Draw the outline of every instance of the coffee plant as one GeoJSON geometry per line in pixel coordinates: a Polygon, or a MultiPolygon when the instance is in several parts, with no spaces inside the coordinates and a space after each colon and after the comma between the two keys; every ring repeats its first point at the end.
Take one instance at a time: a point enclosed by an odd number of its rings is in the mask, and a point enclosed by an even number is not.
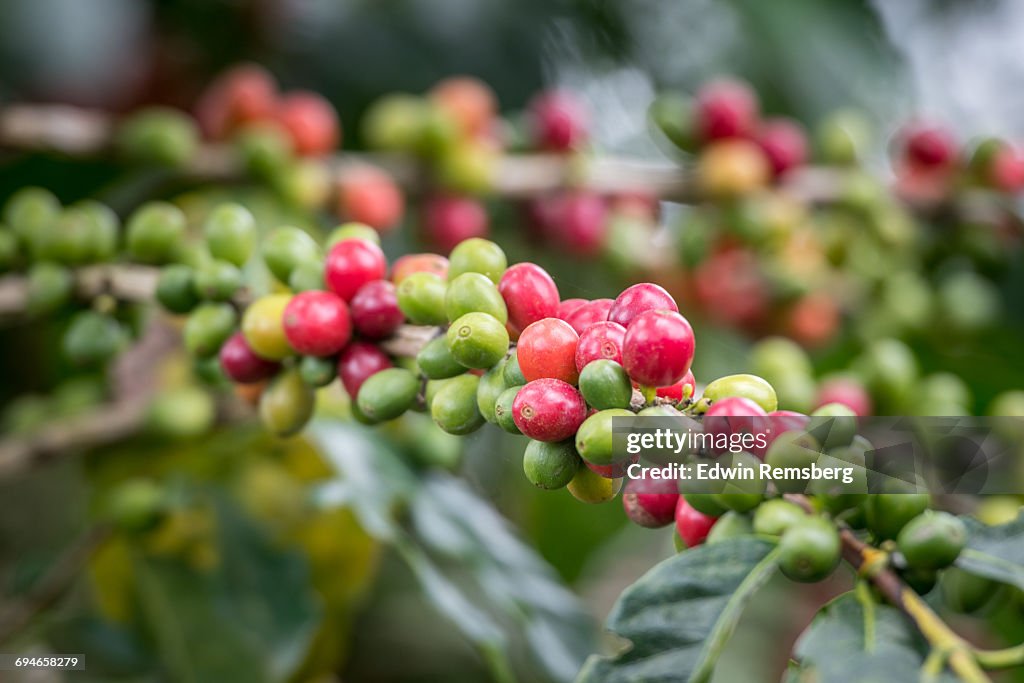
{"type": "MultiPolygon", "coordinates": [[[[799,122],[762,117],[757,95],[740,81],[714,81],[691,96],[666,92],[651,107],[652,132],[679,162],[647,169],[602,156],[591,140],[586,102],[565,89],[540,92],[521,114],[502,119],[495,94],[476,78],[447,78],[424,95],[392,94],[371,105],[360,130],[372,155],[339,154],[343,131],[332,105],[314,92],[280,92],[271,74],[251,64],[229,69],[202,93],[192,112],[148,108],[115,121],[89,111],[17,105],[0,112],[0,145],[13,150],[95,158],[173,183],[123,211],[92,197],[64,204],[47,188],[21,187],[3,205],[0,246],[2,337],[26,330],[61,357],[71,378],[44,394],[5,395],[0,471],[7,478],[93,448],[89,474],[97,489],[94,526],[0,623],[6,643],[60,598],[83,565],[93,578],[96,612],[49,632],[50,641],[90,649],[89,633],[102,633],[129,655],[97,654],[96,670],[116,681],[146,671],[145,655],[156,649],[161,671],[172,680],[315,680],[338,667],[337,647],[384,544],[400,555],[435,609],[473,643],[497,680],[710,681],[742,618],[772,582],[807,586],[815,610],[782,666],[788,681],[989,681],[989,671],[1024,668],[1024,545],[1018,498],[929,494],[921,485],[884,491],[757,479],[694,491],[684,479],[637,476],[616,435],[640,417],[692,425],[744,448],[703,447],[683,453],[683,463],[710,456],[733,470],[843,465],[865,474],[876,447],[858,432],[858,419],[873,415],[970,416],[977,400],[958,373],[922,370],[917,347],[973,343],[996,326],[1020,242],[1020,221],[1012,202],[1024,188],[1024,156],[1000,139],[963,147],[943,128],[914,121],[893,138],[891,187],[860,165],[869,134],[859,117],[846,111],[823,121],[812,142],[799,122]],[[624,642],[600,655],[582,608],[549,569],[453,471],[460,463],[459,437],[486,430],[521,444],[523,476],[531,485],[593,505],[621,498],[624,516],[642,528],[669,528],[678,553],[649,570],[617,599],[606,626],[624,642]],[[540,263],[509,259],[491,217],[510,210],[523,225],[521,238],[572,259],[581,272],[603,257],[621,280],[614,298],[587,298],[540,263]],[[694,359],[727,341],[712,322],[757,339],[727,372],[694,376],[694,359]],[[191,469],[205,477],[238,476],[245,510],[178,475],[191,469]],[[249,463],[213,430],[215,424],[281,456],[249,463]],[[280,591],[303,599],[254,611],[251,600],[280,591]],[[852,347],[849,363],[818,363],[831,346],[852,347]],[[979,618],[991,622],[998,646],[976,644],[979,618]],[[192,629],[160,619],[161,611],[184,612],[192,629]],[[225,634],[222,657],[206,653],[203,642],[225,634]],[[152,453],[116,445],[143,434],[152,453]],[[161,364],[181,347],[189,363],[161,364]],[[139,477],[131,459],[153,459],[139,477]]],[[[1024,394],[1004,385],[987,410],[995,416],[1024,416],[1024,394]]]]}

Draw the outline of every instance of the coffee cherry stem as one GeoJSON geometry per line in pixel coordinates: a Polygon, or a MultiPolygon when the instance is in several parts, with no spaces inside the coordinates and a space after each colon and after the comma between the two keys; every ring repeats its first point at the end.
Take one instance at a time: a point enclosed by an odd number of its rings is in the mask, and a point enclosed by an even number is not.
{"type": "Polygon", "coordinates": [[[654,405],[656,398],[656,394],[657,388],[653,386],[648,386],[642,385],[639,387],[644,399],[644,405],[654,405]]]}
{"type": "MultiPolygon", "coordinates": [[[[930,645],[931,653],[925,663],[924,674],[928,674],[928,668],[938,667],[933,675],[940,673],[944,662],[963,683],[992,683],[984,671],[981,653],[951,629],[914,590],[907,586],[888,565],[888,553],[872,546],[859,539],[845,524],[839,523],[839,530],[843,557],[865,580],[870,581],[889,602],[908,617],[930,645]]],[[[798,505],[811,515],[816,513],[814,506],[806,496],[799,494],[785,494],[785,499],[798,505]]],[[[1022,652],[994,657],[998,661],[1003,657],[1009,660],[1018,655],[1024,662],[1024,646],[1020,646],[1022,652]]]]}

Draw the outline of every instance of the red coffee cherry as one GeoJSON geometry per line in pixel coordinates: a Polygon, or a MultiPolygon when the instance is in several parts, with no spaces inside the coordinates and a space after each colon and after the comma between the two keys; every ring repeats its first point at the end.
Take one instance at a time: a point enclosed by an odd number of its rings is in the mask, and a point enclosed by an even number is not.
{"type": "Polygon", "coordinates": [[[704,141],[749,136],[755,129],[759,115],[759,105],[755,94],[748,85],[735,80],[721,79],[706,84],[697,93],[695,107],[696,126],[698,137],[704,141]]]}
{"type": "Polygon", "coordinates": [[[581,394],[571,385],[558,379],[550,378],[542,378],[527,383],[518,393],[513,402],[513,420],[522,433],[531,438],[541,441],[553,442],[562,441],[574,435],[586,417],[586,404],[581,394]]]}
{"type": "Polygon", "coordinates": [[[1024,155],[1018,150],[1008,145],[1004,145],[993,153],[986,175],[987,182],[996,189],[1008,193],[1015,193],[1024,189],[1024,155]]]}
{"type": "Polygon", "coordinates": [[[627,480],[622,496],[624,510],[631,521],[643,527],[652,528],[664,527],[674,521],[679,495],[676,480],[643,478],[627,480]]]}
{"type": "Polygon", "coordinates": [[[358,394],[359,389],[367,378],[380,371],[394,366],[386,354],[373,344],[365,342],[355,341],[348,345],[339,356],[338,365],[338,374],[343,386],[350,397],[354,399],[358,394]]]}
{"type": "Polygon", "coordinates": [[[823,381],[819,389],[814,409],[830,403],[839,403],[848,407],[858,416],[868,416],[873,414],[873,407],[871,397],[864,385],[854,378],[841,376],[831,378],[823,381]]]}
{"type": "Polygon", "coordinates": [[[567,322],[554,318],[547,318],[531,324],[522,332],[518,341],[516,352],[522,374],[528,382],[542,378],[555,378],[571,384],[576,384],[579,374],[576,366],[575,357],[579,336],[567,322]]]}
{"type": "Polygon", "coordinates": [[[295,294],[284,309],[283,320],[284,332],[290,346],[300,354],[316,356],[330,356],[340,351],[350,341],[352,328],[347,305],[339,296],[331,292],[310,290],[295,294]]]}
{"type": "Polygon", "coordinates": [[[684,496],[679,496],[676,504],[675,515],[676,530],[687,548],[691,548],[703,543],[716,522],[717,518],[703,514],[688,504],[684,496]]]}
{"type": "Polygon", "coordinates": [[[592,256],[599,253],[606,242],[607,228],[607,205],[601,196],[591,192],[575,191],[564,194],[557,199],[553,209],[552,236],[573,255],[592,256]]]}
{"type": "Polygon", "coordinates": [[[369,282],[384,279],[387,268],[386,259],[380,247],[368,241],[359,239],[341,241],[333,246],[328,254],[325,263],[324,280],[328,288],[346,301],[350,301],[361,287],[369,282]]]}
{"type": "Polygon", "coordinates": [[[477,138],[489,132],[494,122],[498,107],[496,96],[493,91],[487,84],[476,78],[464,76],[458,76],[445,79],[436,84],[429,92],[429,99],[455,121],[462,135],[469,138],[477,138]]]}
{"type": "Polygon", "coordinates": [[[581,372],[590,361],[601,359],[609,359],[622,364],[622,346],[626,331],[624,327],[616,323],[604,321],[591,325],[580,335],[576,350],[575,359],[577,370],[581,372]]]}
{"type": "Polygon", "coordinates": [[[328,154],[336,148],[340,141],[341,133],[337,114],[333,106],[321,95],[311,92],[296,92],[285,95],[279,102],[276,117],[278,122],[287,132],[292,141],[294,151],[301,156],[316,156],[328,154]]]}
{"type": "Polygon", "coordinates": [[[793,431],[802,432],[806,430],[810,422],[810,417],[804,414],[798,412],[785,410],[778,410],[767,413],[768,418],[769,430],[767,437],[769,447],[780,434],[789,431],[793,431]]]}
{"type": "Polygon", "coordinates": [[[831,294],[823,292],[813,292],[802,297],[793,305],[788,314],[785,327],[787,334],[802,345],[810,347],[820,346],[832,339],[839,328],[841,321],[841,312],[838,304],[831,294]]]}
{"type": "Polygon", "coordinates": [[[640,314],[627,329],[623,343],[623,366],[631,378],[642,385],[655,387],[672,385],[683,378],[689,369],[695,352],[695,338],[691,327],[687,320],[676,311],[656,310],[640,314]]]}
{"type": "MultiPolygon", "coordinates": [[[[734,434],[764,434],[766,446],[771,432],[771,421],[764,410],[750,399],[732,396],[715,401],[706,412],[702,423],[705,432],[711,434],[724,434],[727,438],[734,434]]],[[[755,455],[763,458],[766,448],[760,448],[755,446],[748,449],[755,455]]]]}
{"type": "Polygon", "coordinates": [[[242,332],[236,332],[224,343],[219,352],[219,358],[220,364],[226,376],[234,382],[241,384],[250,384],[259,382],[276,374],[280,368],[280,363],[267,360],[257,355],[248,345],[242,332]]]}
{"type": "Polygon", "coordinates": [[[510,267],[502,274],[498,287],[508,310],[508,327],[512,337],[518,337],[527,326],[541,319],[556,317],[559,307],[559,295],[557,287],[550,275],[543,268],[531,263],[518,263],[510,267]]]}
{"type": "Polygon", "coordinates": [[[404,321],[404,315],[398,306],[395,285],[385,280],[376,280],[367,283],[360,288],[350,302],[350,311],[353,324],[360,335],[372,339],[379,339],[391,336],[404,321]]]}
{"type": "Polygon", "coordinates": [[[559,152],[564,152],[579,147],[585,143],[588,137],[589,115],[583,103],[574,95],[565,91],[554,90],[539,94],[529,103],[527,113],[529,126],[534,144],[543,149],[559,152]]]}
{"type": "Polygon", "coordinates": [[[771,166],[774,177],[778,178],[791,169],[801,166],[806,162],[808,154],[808,145],[805,131],[801,125],[789,119],[780,118],[766,121],[758,131],[757,142],[764,151],[771,166]]]}
{"type": "Polygon", "coordinates": [[[240,126],[250,123],[269,120],[272,116],[277,105],[277,86],[271,74],[261,66],[254,64],[243,64],[234,67],[217,77],[201,96],[196,107],[196,118],[205,136],[214,140],[222,140],[240,126]]]}
{"type": "Polygon", "coordinates": [[[899,135],[903,145],[902,159],[908,166],[921,170],[936,170],[948,168],[955,162],[957,154],[957,145],[952,133],[943,127],[919,123],[908,125],[899,135]]]}
{"type": "Polygon", "coordinates": [[[444,253],[449,253],[456,245],[470,238],[486,238],[489,233],[489,219],[484,205],[477,200],[469,197],[450,195],[438,195],[425,200],[422,209],[422,224],[424,233],[429,243],[444,253]]]}
{"type": "Polygon", "coordinates": [[[659,387],[656,390],[656,395],[662,398],[666,398],[677,402],[682,400],[685,397],[692,398],[695,396],[696,384],[692,371],[688,370],[682,379],[675,383],[667,386],[659,387]]]}
{"type": "Polygon", "coordinates": [[[578,334],[582,334],[587,328],[596,323],[608,320],[608,315],[614,303],[612,299],[595,299],[579,306],[571,313],[567,316],[566,321],[578,334]]]}
{"type": "Polygon", "coordinates": [[[365,223],[383,233],[395,228],[401,223],[405,208],[404,196],[392,177],[382,170],[372,166],[361,166],[345,172],[339,180],[337,188],[337,214],[343,220],[365,223]]]}
{"type": "Polygon", "coordinates": [[[646,311],[659,310],[678,312],[678,307],[672,296],[661,286],[651,283],[640,283],[631,286],[618,295],[608,313],[607,319],[628,328],[635,318],[646,311]]]}
{"type": "MultiPolygon", "coordinates": [[[[630,465],[639,461],[639,455],[635,455],[623,462],[619,462],[606,465],[599,465],[583,460],[583,464],[589,469],[602,477],[610,479],[620,479],[625,477],[629,466],[630,465]]],[[[591,410],[590,415],[597,411],[591,410]]]]}
{"type": "Polygon", "coordinates": [[[433,273],[443,280],[447,278],[449,263],[447,258],[437,254],[424,253],[420,254],[410,254],[399,257],[392,265],[391,280],[397,287],[404,279],[413,273],[420,272],[433,273]]]}
{"type": "Polygon", "coordinates": [[[568,321],[568,317],[575,311],[587,303],[589,303],[588,300],[579,298],[571,298],[560,301],[555,317],[568,321]]]}

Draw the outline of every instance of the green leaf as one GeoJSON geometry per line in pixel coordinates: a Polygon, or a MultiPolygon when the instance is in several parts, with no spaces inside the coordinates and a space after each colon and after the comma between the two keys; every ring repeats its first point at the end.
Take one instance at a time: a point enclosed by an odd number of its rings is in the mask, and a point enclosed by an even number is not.
{"type": "Polygon", "coordinates": [[[1016,520],[999,526],[987,526],[969,517],[962,518],[969,528],[968,543],[956,562],[956,566],[970,573],[1014,586],[1024,591],[1024,514],[1016,520]]]}
{"type": "MultiPolygon", "coordinates": [[[[924,643],[909,621],[896,608],[876,603],[869,597],[863,598],[850,592],[840,596],[823,608],[797,642],[794,653],[800,666],[790,668],[789,681],[827,681],[831,683],[890,683],[894,681],[918,681],[924,658],[924,643]]],[[[941,676],[937,681],[953,681],[952,676],[941,676]]]]}
{"type": "Polygon", "coordinates": [[[578,679],[579,683],[612,683],[688,681],[699,683],[707,680],[746,603],[775,571],[775,561],[771,543],[750,537],[741,537],[688,550],[658,564],[624,592],[612,610],[607,625],[612,632],[631,641],[631,647],[613,658],[593,656],[589,659],[578,679]]]}

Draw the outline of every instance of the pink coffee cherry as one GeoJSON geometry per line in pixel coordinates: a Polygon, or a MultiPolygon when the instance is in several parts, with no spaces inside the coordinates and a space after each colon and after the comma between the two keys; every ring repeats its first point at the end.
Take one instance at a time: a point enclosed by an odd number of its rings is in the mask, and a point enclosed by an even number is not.
{"type": "Polygon", "coordinates": [[[672,296],[661,286],[651,283],[639,283],[629,287],[619,294],[609,311],[607,319],[628,328],[633,320],[643,312],[655,310],[664,310],[678,312],[678,307],[672,296]]]}
{"type": "Polygon", "coordinates": [[[513,402],[513,419],[516,425],[526,436],[541,441],[562,441],[574,435],[586,417],[586,404],[581,394],[571,385],[558,379],[542,378],[530,382],[520,389],[513,402]]]}
{"type": "Polygon", "coordinates": [[[644,386],[658,387],[671,385],[681,380],[690,368],[695,352],[695,338],[692,328],[686,319],[677,312],[664,310],[646,311],[636,317],[627,329],[623,343],[623,366],[630,378],[644,386]]]}

